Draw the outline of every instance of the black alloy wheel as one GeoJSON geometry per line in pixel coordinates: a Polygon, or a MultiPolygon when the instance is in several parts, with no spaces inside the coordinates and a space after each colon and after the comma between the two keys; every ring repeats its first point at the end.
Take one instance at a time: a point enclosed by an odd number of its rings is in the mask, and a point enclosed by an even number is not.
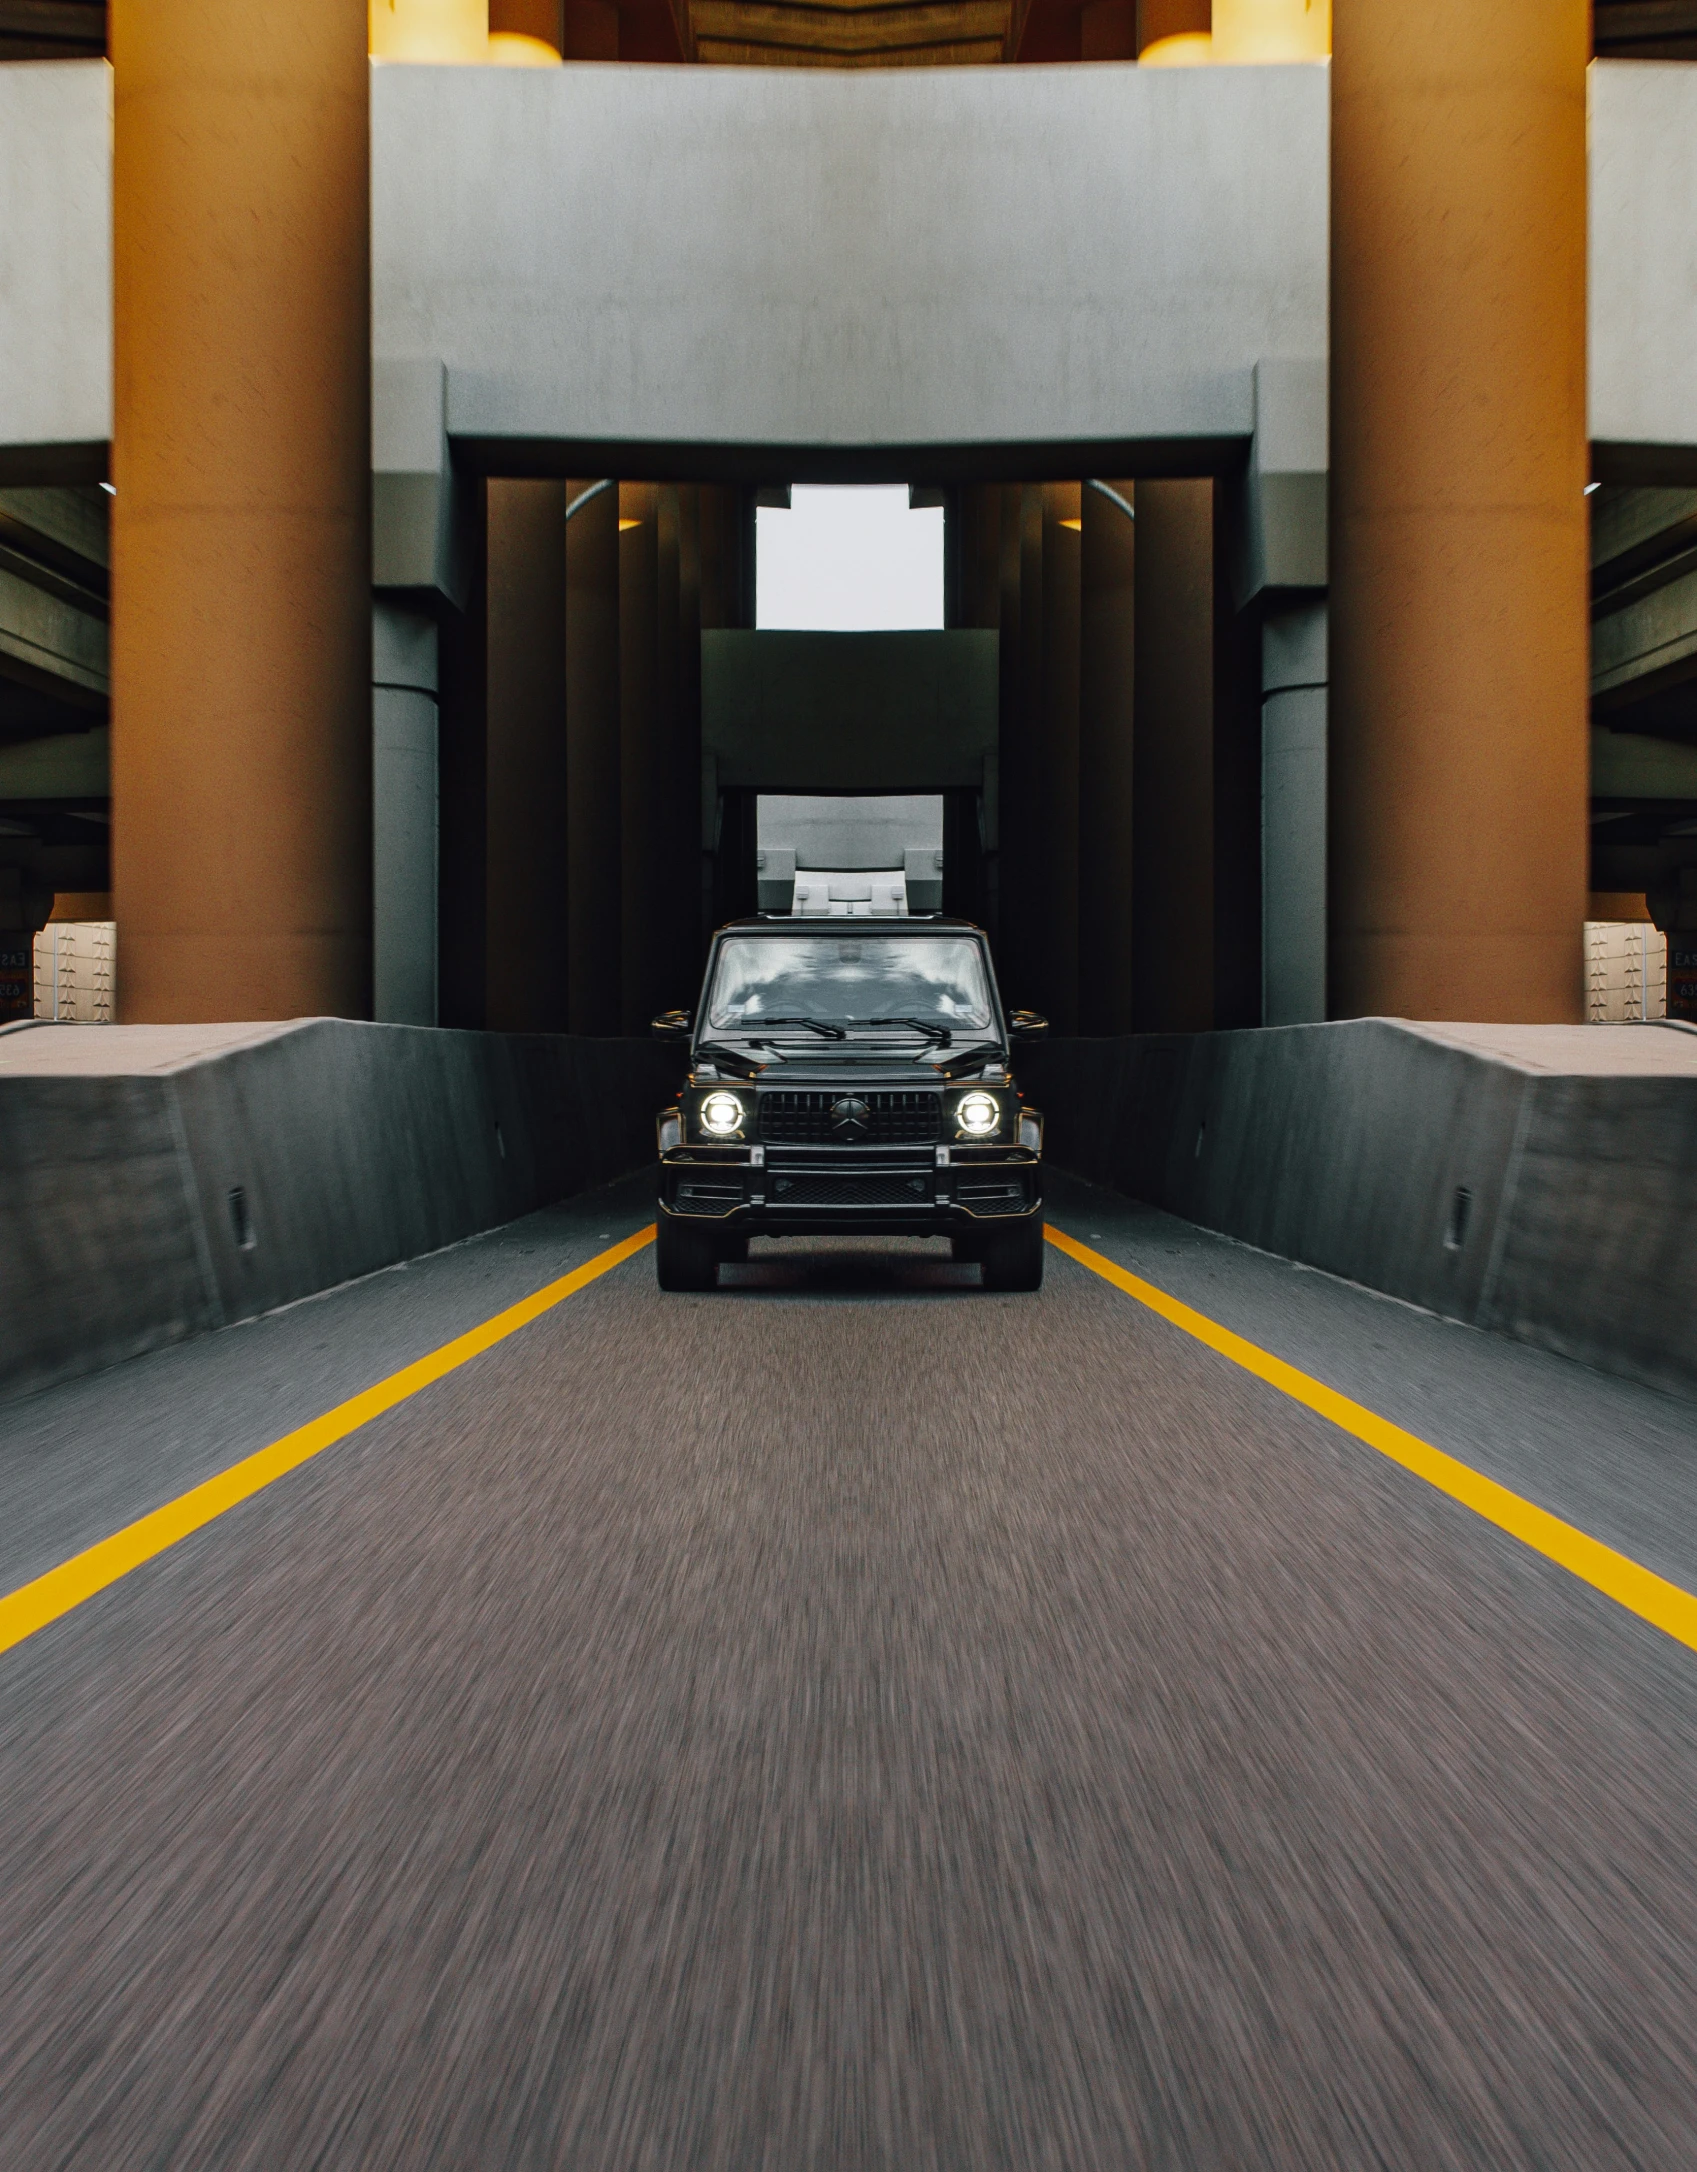
{"type": "Polygon", "coordinates": [[[656,1237],[656,1269],[659,1288],[672,1292],[708,1292],[716,1287],[719,1251],[712,1232],[685,1226],[663,1213],[659,1218],[656,1237]]]}
{"type": "Polygon", "coordinates": [[[998,1291],[1035,1291],[1042,1286],[1045,1244],[1041,1214],[1035,1214],[1012,1229],[987,1233],[977,1240],[976,1252],[980,1261],[984,1289],[998,1291]]]}

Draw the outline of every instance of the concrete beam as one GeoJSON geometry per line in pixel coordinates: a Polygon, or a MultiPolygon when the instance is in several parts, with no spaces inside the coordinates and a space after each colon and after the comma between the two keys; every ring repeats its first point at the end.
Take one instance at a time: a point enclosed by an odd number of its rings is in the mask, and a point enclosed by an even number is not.
{"type": "Polygon", "coordinates": [[[1324,353],[1309,357],[1259,361],[1255,370],[1255,429],[1246,473],[1242,547],[1233,588],[1239,609],[1265,590],[1296,591],[1324,589],[1328,580],[1327,504],[1329,451],[1328,363],[1324,353]]]}
{"type": "MultiPolygon", "coordinates": [[[[382,68],[373,80],[374,347],[379,356],[447,365],[450,427],[508,465],[596,474],[770,473],[771,448],[796,472],[910,474],[921,464],[1025,474],[1195,472],[1233,459],[1255,429],[1256,365],[1323,355],[1326,346],[1328,83],[1324,68],[1141,70],[1103,63],[1089,68],[880,71],[850,75],[610,65],[552,70],[382,68]]],[[[111,70],[102,60],[7,68],[0,77],[0,483],[90,481],[103,474],[111,429],[111,70]]],[[[1646,482],[1697,480],[1697,71],[1675,63],[1603,62],[1591,68],[1590,428],[1600,471],[1646,482]]],[[[440,458],[378,455],[379,474],[435,480],[382,488],[378,517],[410,586],[440,584],[440,458]]]]}
{"type": "Polygon", "coordinates": [[[720,789],[827,793],[926,793],[984,786],[986,757],[993,759],[998,745],[997,634],[976,629],[858,634],[717,630],[702,633],[702,751],[720,789]]]}
{"type": "Polygon", "coordinates": [[[86,732],[67,733],[0,746],[0,802],[108,798],[110,791],[110,727],[100,726],[86,732]]]}
{"type": "Polygon", "coordinates": [[[1697,747],[1648,735],[1595,728],[1591,734],[1591,793],[1597,798],[1697,801],[1697,747]]]}
{"type": "Polygon", "coordinates": [[[23,484],[95,480],[104,474],[112,424],[112,228],[111,201],[112,71],[105,61],[93,60],[0,67],[0,482],[23,484]]]}
{"type": "Polygon", "coordinates": [[[439,358],[378,355],[372,362],[373,537],[373,584],[377,589],[408,592],[421,600],[432,595],[463,608],[468,586],[470,549],[462,491],[457,491],[448,438],[446,373],[439,358]]]}
{"type": "Polygon", "coordinates": [[[1670,580],[1666,580],[1594,622],[1591,646],[1591,692],[1594,699],[1643,694],[1697,672],[1697,565],[1670,580]]]}
{"type": "Polygon", "coordinates": [[[110,571],[109,499],[97,488],[41,487],[37,488],[0,488],[0,548],[16,551],[103,595],[110,571]]]}
{"type": "Polygon", "coordinates": [[[1327,84],[1323,67],[1156,71],[1106,64],[1087,69],[882,71],[378,69],[373,82],[374,332],[380,353],[440,355],[449,370],[449,431],[489,461],[648,475],[687,473],[709,453],[721,465],[779,447],[796,474],[994,457],[1037,474],[1137,472],[1140,459],[1210,465],[1251,434],[1256,363],[1323,351],[1326,313],[1327,84]]]}
{"type": "Polygon", "coordinates": [[[1589,423],[1597,472],[1623,481],[1697,481],[1697,71],[1684,63],[1597,61],[1589,70],[1590,203],[1589,262],[1589,423]]]}
{"type": "Polygon", "coordinates": [[[95,706],[110,694],[109,628],[107,622],[0,563],[0,673],[61,697],[95,706]]]}

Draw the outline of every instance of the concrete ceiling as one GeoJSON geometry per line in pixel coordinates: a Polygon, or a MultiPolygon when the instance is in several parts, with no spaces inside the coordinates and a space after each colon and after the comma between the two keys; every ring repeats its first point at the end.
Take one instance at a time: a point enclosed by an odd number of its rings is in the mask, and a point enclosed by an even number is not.
{"type": "Polygon", "coordinates": [[[704,63],[847,68],[995,63],[1006,57],[1017,11],[1013,0],[917,0],[917,4],[890,5],[887,0],[736,0],[687,0],[688,27],[695,58],[704,63]]]}
{"type": "Polygon", "coordinates": [[[0,0],[0,62],[21,60],[100,57],[105,53],[107,32],[105,0],[0,0]]]}
{"type": "Polygon", "coordinates": [[[1697,0],[1597,0],[1594,11],[1595,52],[1615,58],[1697,60],[1697,0]]]}

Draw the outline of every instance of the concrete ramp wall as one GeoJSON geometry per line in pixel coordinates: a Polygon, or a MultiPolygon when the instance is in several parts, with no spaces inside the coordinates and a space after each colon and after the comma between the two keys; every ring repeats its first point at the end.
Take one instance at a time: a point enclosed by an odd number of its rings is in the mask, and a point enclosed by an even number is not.
{"type": "Polygon", "coordinates": [[[1366,1020],[1258,1031],[1054,1042],[1021,1056],[1021,1083],[1048,1120],[1046,1151],[1061,1166],[1245,1241],[1462,1320],[1643,1380],[1688,1391],[1697,1381],[1697,1036],[1655,1026],[1555,1027],[1416,1026],[1393,1020],[1366,1020]]]}
{"type": "Polygon", "coordinates": [[[650,1042],[437,1031],[323,1019],[286,1024],[185,1028],[46,1026],[0,1036],[0,1393],[18,1393],[265,1310],[456,1240],[622,1174],[653,1156],[653,1115],[676,1087],[677,1053],[650,1042]]]}

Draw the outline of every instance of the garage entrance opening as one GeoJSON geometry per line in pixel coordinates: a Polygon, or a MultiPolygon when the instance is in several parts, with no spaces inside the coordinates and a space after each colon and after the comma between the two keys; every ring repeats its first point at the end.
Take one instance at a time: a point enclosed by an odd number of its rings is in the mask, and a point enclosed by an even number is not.
{"type": "Polygon", "coordinates": [[[944,885],[944,796],[937,793],[920,795],[810,796],[759,794],[756,801],[757,891],[760,911],[834,918],[941,911],[944,885]]]}

